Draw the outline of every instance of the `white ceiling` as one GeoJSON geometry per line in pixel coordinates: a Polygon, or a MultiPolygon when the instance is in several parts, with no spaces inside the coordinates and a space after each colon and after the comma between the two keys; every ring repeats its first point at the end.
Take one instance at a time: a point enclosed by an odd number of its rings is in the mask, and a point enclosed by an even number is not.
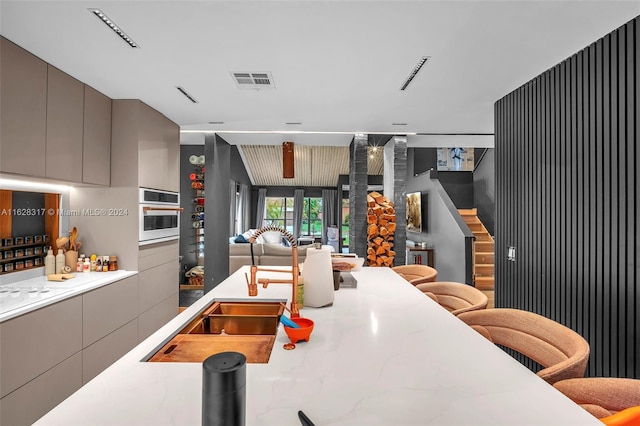
{"type": "MultiPolygon", "coordinates": [[[[311,1],[85,1],[81,0],[59,1],[0,0],[0,34],[110,97],[141,99],[187,130],[236,131],[222,135],[231,145],[279,145],[286,139],[301,145],[348,145],[354,132],[423,133],[408,138],[408,146],[445,146],[449,143],[482,146],[492,143],[494,102],[519,86],[640,14],[640,1],[311,1]],[[276,89],[239,90],[230,72],[264,72],[271,72],[276,89]],[[133,50],[86,8],[99,8],[142,47],[133,50]],[[405,92],[398,90],[421,56],[431,57],[405,92]],[[194,105],[175,88],[179,85],[199,101],[194,105]],[[338,132],[319,134],[280,134],[279,131],[338,132]]],[[[183,134],[183,143],[203,143],[202,134],[183,134]]]]}

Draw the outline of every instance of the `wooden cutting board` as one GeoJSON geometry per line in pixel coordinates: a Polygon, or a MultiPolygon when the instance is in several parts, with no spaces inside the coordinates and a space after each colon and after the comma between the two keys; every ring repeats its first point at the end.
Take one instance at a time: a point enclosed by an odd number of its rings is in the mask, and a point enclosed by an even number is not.
{"type": "Polygon", "coordinates": [[[230,351],[240,352],[246,356],[248,363],[267,363],[275,340],[275,336],[269,335],[242,335],[178,334],[151,358],[148,362],[202,362],[210,356],[218,353],[230,351]]]}

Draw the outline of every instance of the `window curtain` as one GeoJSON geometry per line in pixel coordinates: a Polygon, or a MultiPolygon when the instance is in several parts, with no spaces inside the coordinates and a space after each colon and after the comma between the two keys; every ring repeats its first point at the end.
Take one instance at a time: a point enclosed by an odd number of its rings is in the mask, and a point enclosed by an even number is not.
{"type": "Polygon", "coordinates": [[[267,192],[266,188],[260,188],[258,191],[258,195],[256,213],[256,228],[258,229],[262,228],[264,220],[265,211],[266,205],[266,196],[267,192]]]}
{"type": "Polygon", "coordinates": [[[249,188],[247,184],[240,184],[239,187],[240,187],[239,191],[240,205],[238,215],[238,234],[242,233],[248,230],[250,226],[250,193],[249,188]]]}
{"type": "Polygon", "coordinates": [[[328,227],[333,226],[337,226],[337,209],[336,202],[338,190],[328,190],[324,189],[326,190],[322,190],[322,243],[327,245],[327,231],[328,227]]]}
{"type": "Polygon", "coordinates": [[[229,203],[230,201],[230,209],[229,236],[233,236],[237,235],[236,230],[236,208],[237,204],[236,199],[236,182],[232,179],[229,186],[230,196],[229,203]]]}
{"type": "Polygon", "coordinates": [[[293,220],[293,235],[296,240],[301,236],[302,230],[302,222],[304,202],[304,189],[295,189],[294,192],[293,220]]]}

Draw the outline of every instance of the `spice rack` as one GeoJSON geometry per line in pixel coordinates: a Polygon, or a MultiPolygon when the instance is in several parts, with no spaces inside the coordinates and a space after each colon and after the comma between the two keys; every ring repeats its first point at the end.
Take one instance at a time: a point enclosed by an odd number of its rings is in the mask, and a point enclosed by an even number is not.
{"type": "Polygon", "coordinates": [[[4,274],[44,266],[44,258],[47,253],[47,249],[50,244],[48,235],[39,235],[35,236],[8,238],[2,239],[2,246],[0,246],[0,274],[4,274]]]}

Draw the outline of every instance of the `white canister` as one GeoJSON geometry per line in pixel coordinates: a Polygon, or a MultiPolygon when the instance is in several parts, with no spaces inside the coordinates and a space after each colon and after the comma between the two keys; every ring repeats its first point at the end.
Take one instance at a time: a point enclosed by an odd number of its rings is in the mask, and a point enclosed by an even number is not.
{"type": "Polygon", "coordinates": [[[306,252],[306,257],[303,266],[302,273],[304,280],[304,305],[311,307],[322,307],[332,304],[334,300],[334,294],[333,275],[331,257],[331,249],[328,247],[323,247],[319,249],[309,247],[306,252]]]}

